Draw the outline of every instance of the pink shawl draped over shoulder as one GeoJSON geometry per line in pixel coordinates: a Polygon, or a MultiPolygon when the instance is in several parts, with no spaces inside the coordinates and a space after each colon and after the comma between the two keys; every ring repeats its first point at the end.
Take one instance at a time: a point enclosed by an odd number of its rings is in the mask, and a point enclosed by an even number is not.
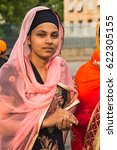
{"type": "Polygon", "coordinates": [[[0,70],[0,150],[28,150],[34,137],[39,131],[41,124],[55,94],[56,88],[59,83],[63,84],[69,87],[72,97],[75,92],[74,98],[71,101],[68,108],[70,108],[78,103],[77,98],[77,93],[74,88],[71,76],[66,62],[62,58],[58,56],[60,52],[63,42],[63,29],[61,24],[59,21],[59,45],[55,54],[50,60],[48,64],[48,73],[47,78],[44,84],[39,84],[36,80],[32,70],[28,56],[30,50],[26,41],[27,34],[29,30],[31,24],[36,12],[45,9],[49,8],[40,6],[32,9],[28,12],[23,21],[19,36],[14,46],[9,59],[7,63],[3,65],[3,66],[0,70]]]}

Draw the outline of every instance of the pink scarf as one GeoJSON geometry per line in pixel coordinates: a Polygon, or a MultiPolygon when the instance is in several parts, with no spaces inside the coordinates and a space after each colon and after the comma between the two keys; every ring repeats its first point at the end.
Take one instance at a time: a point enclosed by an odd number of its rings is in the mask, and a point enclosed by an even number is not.
{"type": "Polygon", "coordinates": [[[50,60],[48,64],[48,73],[46,81],[43,85],[38,83],[35,78],[28,56],[30,52],[26,39],[29,29],[36,12],[45,9],[49,8],[40,6],[32,9],[28,12],[23,21],[19,37],[14,46],[9,59],[7,63],[3,65],[3,66],[0,70],[0,150],[29,150],[33,139],[35,135],[39,132],[41,124],[46,113],[54,97],[57,85],[60,84],[67,86],[71,92],[70,93],[71,97],[73,97],[70,102],[66,109],[72,109],[71,107],[78,103],[77,98],[77,93],[74,88],[71,76],[67,64],[62,58],[58,56],[60,52],[63,42],[63,29],[61,24],[59,20],[59,45],[55,54],[50,60]]]}

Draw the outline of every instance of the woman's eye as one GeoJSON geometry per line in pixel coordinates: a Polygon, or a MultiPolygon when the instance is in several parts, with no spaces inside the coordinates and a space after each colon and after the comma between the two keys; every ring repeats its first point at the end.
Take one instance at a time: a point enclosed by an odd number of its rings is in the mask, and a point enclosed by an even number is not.
{"type": "Polygon", "coordinates": [[[37,36],[42,37],[44,37],[46,35],[39,33],[38,32],[37,36]]]}
{"type": "Polygon", "coordinates": [[[37,32],[37,36],[41,37],[45,37],[47,35],[43,32],[39,32],[38,34],[37,32]]]}
{"type": "Polygon", "coordinates": [[[58,38],[58,33],[55,33],[53,34],[52,35],[53,38],[58,38]]]}

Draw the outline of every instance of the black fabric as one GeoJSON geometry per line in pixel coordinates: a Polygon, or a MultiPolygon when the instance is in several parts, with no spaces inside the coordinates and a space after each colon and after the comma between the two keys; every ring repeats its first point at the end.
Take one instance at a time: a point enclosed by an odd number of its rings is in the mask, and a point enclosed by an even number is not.
{"type": "Polygon", "coordinates": [[[59,24],[56,16],[51,10],[47,9],[47,10],[38,11],[35,16],[30,28],[29,32],[30,34],[32,30],[38,25],[42,23],[49,22],[54,24],[58,27],[56,28],[59,28],[59,24]]]}
{"type": "Polygon", "coordinates": [[[44,83],[40,75],[35,67],[31,61],[30,60],[32,67],[33,71],[35,75],[36,79],[40,84],[44,84],[44,83]]]}
{"type": "MultiPolygon", "coordinates": [[[[58,148],[58,150],[65,150],[65,149],[63,141],[63,136],[62,131],[55,127],[51,128],[45,128],[41,129],[35,142],[33,146],[32,150],[50,150],[55,149],[56,145],[58,148]]],[[[36,69],[32,62],[31,61],[32,68],[37,81],[42,84],[44,84],[44,83],[40,75],[36,69]]],[[[64,89],[62,89],[62,96],[64,100],[64,102],[62,106],[63,108],[64,106],[64,105],[67,100],[67,91],[64,89]]],[[[50,111],[48,114],[49,114],[52,112],[50,111]]],[[[55,108],[55,105],[54,106],[55,108]]]]}
{"type": "MultiPolygon", "coordinates": [[[[48,139],[48,143],[47,147],[43,146],[42,145],[46,144],[42,142],[44,144],[41,144],[40,140],[37,138],[33,147],[32,150],[42,150],[40,149],[45,150],[50,150],[55,149],[54,148],[57,143],[58,149],[56,150],[65,150],[62,135],[63,137],[62,132],[61,130],[58,130],[58,128],[53,128],[53,130],[51,134],[49,130],[47,129],[49,128],[43,128],[45,129],[41,129],[38,138],[39,136],[41,140],[44,134],[48,139]],[[50,140],[50,144],[49,142],[50,140]],[[49,148],[50,146],[50,149],[49,148]]],[[[46,142],[47,142],[46,138],[45,141],[46,142]]]]}
{"type": "Polygon", "coordinates": [[[0,68],[5,62],[6,64],[7,60],[8,59],[0,57],[0,68]]]}

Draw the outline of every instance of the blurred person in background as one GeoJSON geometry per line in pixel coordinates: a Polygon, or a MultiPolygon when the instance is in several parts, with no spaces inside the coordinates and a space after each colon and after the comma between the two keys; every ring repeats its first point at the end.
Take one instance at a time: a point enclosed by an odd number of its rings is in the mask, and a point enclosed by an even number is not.
{"type": "Polygon", "coordinates": [[[19,36],[13,48],[8,61],[3,66],[0,71],[0,150],[39,150],[43,149],[50,150],[65,150],[64,144],[65,140],[65,133],[70,130],[73,124],[78,124],[77,120],[73,113],[75,108],[79,101],[77,99],[77,91],[74,87],[71,75],[69,70],[68,65],[64,59],[59,56],[63,43],[64,33],[63,28],[58,16],[53,11],[46,7],[42,6],[37,6],[39,7],[32,8],[26,15],[23,21],[20,32],[19,36]]]}
{"type": "Polygon", "coordinates": [[[0,68],[6,61],[7,63],[8,58],[6,54],[7,49],[7,45],[5,41],[4,40],[0,40],[0,68]]]}
{"type": "Polygon", "coordinates": [[[75,85],[78,92],[78,98],[80,102],[80,104],[78,105],[76,110],[75,113],[76,118],[79,120],[79,124],[77,125],[73,125],[72,130],[72,141],[71,146],[72,144],[72,150],[99,150],[100,143],[99,142],[99,136],[100,116],[100,71],[100,25],[98,24],[96,28],[96,45],[97,49],[94,52],[90,60],[85,64],[80,67],[75,76],[75,85]]]}

